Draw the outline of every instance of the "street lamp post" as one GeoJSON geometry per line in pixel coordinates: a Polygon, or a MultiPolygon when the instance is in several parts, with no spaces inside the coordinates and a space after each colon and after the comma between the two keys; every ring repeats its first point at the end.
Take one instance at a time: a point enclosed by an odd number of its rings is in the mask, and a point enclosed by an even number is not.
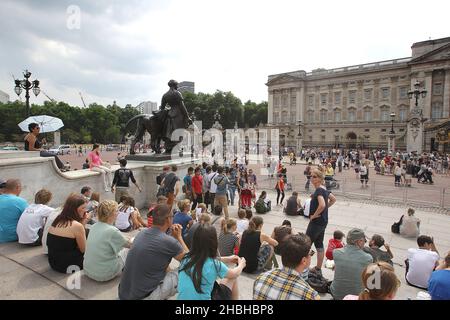
{"type": "Polygon", "coordinates": [[[408,91],[408,95],[409,99],[415,98],[415,107],[418,108],[418,102],[419,96],[423,96],[421,97],[425,99],[427,92],[426,90],[420,90],[420,82],[417,80],[414,85],[414,88],[416,89],[408,91]]]}
{"type": "Polygon", "coordinates": [[[395,133],[394,128],[393,126],[396,114],[393,111],[390,115],[391,119],[391,130],[389,134],[389,141],[388,150],[390,150],[392,152],[396,151],[395,150],[395,133]]]}
{"type": "Polygon", "coordinates": [[[302,121],[300,120],[298,120],[298,130],[299,128],[298,133],[298,153],[300,153],[302,148],[302,138],[301,127],[302,121]]]}
{"type": "Polygon", "coordinates": [[[39,81],[38,79],[31,81],[29,79],[32,73],[27,70],[25,70],[23,74],[25,78],[26,79],[20,80],[16,79],[15,82],[15,89],[14,87],[15,92],[19,97],[23,89],[25,89],[26,95],[25,94],[26,102],[26,116],[27,118],[30,114],[30,105],[29,100],[30,96],[29,91],[32,90],[36,97],[37,96],[38,96],[40,92],[39,81]]]}

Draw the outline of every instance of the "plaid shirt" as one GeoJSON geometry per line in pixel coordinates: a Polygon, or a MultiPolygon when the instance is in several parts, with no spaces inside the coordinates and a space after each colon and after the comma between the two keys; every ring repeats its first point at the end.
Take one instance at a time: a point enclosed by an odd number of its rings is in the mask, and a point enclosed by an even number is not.
{"type": "Polygon", "coordinates": [[[319,300],[320,298],[319,294],[313,289],[310,286],[307,282],[303,280],[300,273],[290,268],[284,268],[280,269],[275,269],[259,275],[254,283],[253,290],[253,300],[319,300]]]}

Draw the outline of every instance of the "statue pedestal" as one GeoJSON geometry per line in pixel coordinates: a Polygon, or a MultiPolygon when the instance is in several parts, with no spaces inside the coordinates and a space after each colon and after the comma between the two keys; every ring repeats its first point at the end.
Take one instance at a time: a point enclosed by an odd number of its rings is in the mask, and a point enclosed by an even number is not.
{"type": "Polygon", "coordinates": [[[189,155],[185,154],[184,157],[172,159],[170,154],[166,155],[166,154],[138,154],[134,155],[130,155],[126,156],[128,163],[127,167],[142,167],[143,173],[139,183],[144,186],[146,202],[141,204],[141,208],[149,205],[148,204],[156,199],[157,188],[156,181],[156,177],[163,172],[163,167],[166,166],[177,165],[177,175],[181,181],[186,174],[189,167],[194,167],[201,160],[193,158],[189,155]]]}
{"type": "Polygon", "coordinates": [[[422,112],[418,108],[414,108],[411,112],[411,114],[408,120],[407,131],[407,152],[417,152],[417,154],[421,154],[423,151],[423,146],[424,126],[423,124],[425,119],[423,119],[422,112]]]}
{"type": "Polygon", "coordinates": [[[191,157],[191,153],[185,153],[181,155],[177,158],[173,160],[171,154],[156,154],[140,153],[142,154],[126,155],[125,158],[128,161],[135,161],[156,162],[164,162],[171,161],[184,160],[181,162],[194,162],[198,160],[191,157]]]}

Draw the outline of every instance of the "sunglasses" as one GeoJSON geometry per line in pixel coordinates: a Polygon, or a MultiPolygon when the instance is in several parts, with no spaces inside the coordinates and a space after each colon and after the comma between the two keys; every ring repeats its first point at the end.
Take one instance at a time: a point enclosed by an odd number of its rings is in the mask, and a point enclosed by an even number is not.
{"type": "Polygon", "coordinates": [[[312,258],[313,255],[314,257],[315,251],[311,249],[309,253],[309,254],[312,258]]]}
{"type": "Polygon", "coordinates": [[[314,175],[310,176],[313,178],[318,178],[318,176],[314,175]]]}

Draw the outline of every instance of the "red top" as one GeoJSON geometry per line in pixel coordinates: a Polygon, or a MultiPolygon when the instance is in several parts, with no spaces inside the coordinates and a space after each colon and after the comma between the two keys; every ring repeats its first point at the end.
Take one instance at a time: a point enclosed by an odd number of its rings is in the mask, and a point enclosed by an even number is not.
{"type": "Polygon", "coordinates": [[[194,177],[192,179],[192,186],[193,192],[197,194],[201,194],[202,192],[203,181],[203,177],[200,175],[194,175],[194,177]]]}
{"type": "Polygon", "coordinates": [[[328,246],[326,252],[326,258],[330,260],[333,260],[333,250],[336,249],[343,248],[343,244],[341,240],[337,240],[333,238],[329,240],[328,246]]]}
{"type": "Polygon", "coordinates": [[[284,181],[285,180],[281,179],[277,182],[277,185],[280,190],[284,190],[284,181]]]}

